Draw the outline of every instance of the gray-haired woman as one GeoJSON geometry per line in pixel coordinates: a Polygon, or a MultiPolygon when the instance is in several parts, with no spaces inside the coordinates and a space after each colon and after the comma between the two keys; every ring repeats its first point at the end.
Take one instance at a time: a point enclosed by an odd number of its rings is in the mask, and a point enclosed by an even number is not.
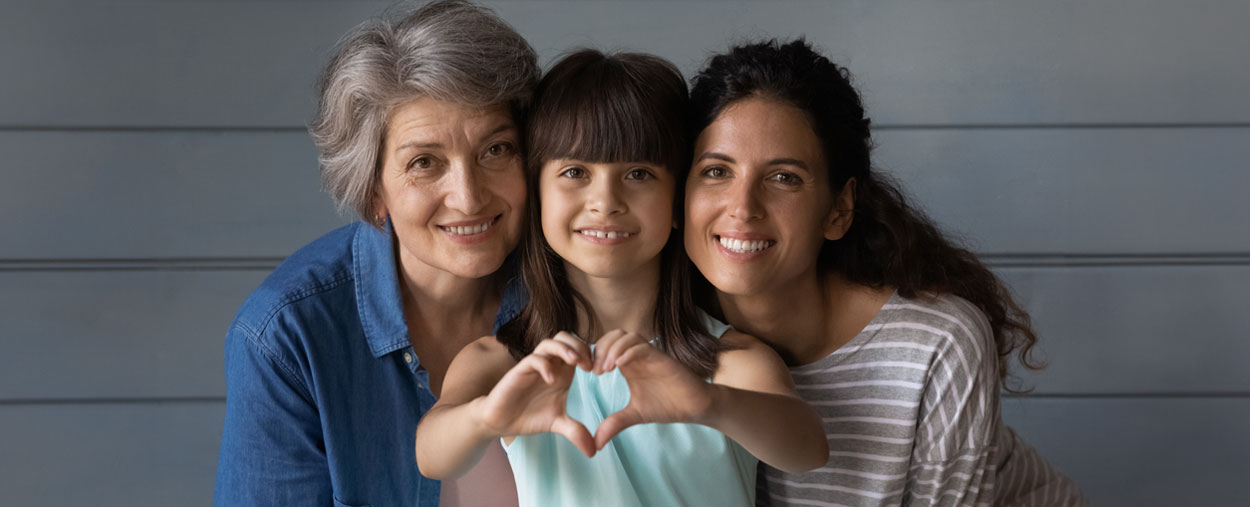
{"type": "MultiPolygon", "coordinates": [[[[320,150],[323,183],[342,208],[355,212],[363,221],[333,231],[293,254],[267,278],[240,309],[226,337],[227,408],[215,493],[216,505],[439,505],[441,483],[420,476],[413,454],[416,423],[437,398],[447,366],[464,344],[489,333],[519,304],[506,286],[505,262],[521,235],[525,194],[517,119],[539,74],[533,49],[510,27],[488,10],[460,0],[428,4],[397,19],[380,20],[360,26],[345,38],[322,76],[320,110],[310,129],[320,150]]],[[[496,491],[513,480],[501,453],[475,471],[477,480],[489,478],[493,484],[473,491],[496,491]]]]}

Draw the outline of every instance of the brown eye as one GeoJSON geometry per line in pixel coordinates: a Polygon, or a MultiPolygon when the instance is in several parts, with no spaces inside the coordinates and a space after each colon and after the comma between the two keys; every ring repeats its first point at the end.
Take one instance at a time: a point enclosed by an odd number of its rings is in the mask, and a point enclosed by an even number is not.
{"type": "Polygon", "coordinates": [[[433,166],[433,161],[431,157],[425,156],[414,158],[409,164],[409,168],[427,169],[433,166]]]}
{"type": "Polygon", "coordinates": [[[645,180],[654,178],[654,175],[645,169],[641,168],[635,168],[627,173],[625,179],[628,180],[645,180]]]}
{"type": "Polygon", "coordinates": [[[588,177],[584,168],[578,167],[569,167],[558,174],[558,177],[573,179],[582,179],[588,177]]]}
{"type": "Polygon", "coordinates": [[[720,166],[711,166],[705,169],[700,173],[705,177],[716,179],[720,179],[728,176],[728,173],[726,169],[720,166]]]}
{"type": "Polygon", "coordinates": [[[769,180],[788,186],[797,186],[802,184],[803,182],[802,178],[795,174],[787,172],[781,172],[770,176],[769,180]]]}
{"type": "Polygon", "coordinates": [[[508,155],[514,151],[511,143],[501,142],[493,144],[487,148],[486,154],[491,157],[498,157],[508,155]]]}

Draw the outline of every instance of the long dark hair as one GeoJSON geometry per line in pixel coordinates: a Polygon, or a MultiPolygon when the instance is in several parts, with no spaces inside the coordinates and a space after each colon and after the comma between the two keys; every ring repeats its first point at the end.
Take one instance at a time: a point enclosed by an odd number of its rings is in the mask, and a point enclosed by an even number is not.
{"type": "MultiPolygon", "coordinates": [[[[527,232],[520,245],[521,276],[529,295],[527,306],[498,332],[497,337],[517,360],[532,351],[537,342],[563,330],[575,332],[579,329],[577,306],[585,311],[590,329],[595,329],[594,313],[585,300],[569,283],[563,261],[547,242],[542,232],[539,176],[545,161],[563,158],[602,163],[643,162],[662,166],[673,175],[676,183],[675,199],[680,199],[690,160],[690,141],[687,133],[689,102],[685,82],[674,64],[655,56],[635,53],[605,54],[589,49],[574,52],[555,64],[538,85],[527,122],[526,140],[528,197],[527,232]]],[[[702,377],[709,376],[716,368],[720,342],[708,334],[690,292],[690,269],[681,233],[672,233],[661,252],[660,284],[653,320],[659,348],[702,377]]],[[[681,223],[679,201],[674,202],[674,214],[681,223]]]]}
{"type": "Polygon", "coordinates": [[[823,271],[839,273],[851,282],[872,287],[894,286],[902,297],[913,298],[922,293],[950,293],[969,301],[985,313],[991,327],[999,357],[1000,378],[1006,378],[1008,357],[1018,349],[1020,362],[1029,369],[1042,368],[1030,355],[1037,341],[1028,316],[1012,297],[1006,286],[970,251],[947,239],[924,213],[910,205],[896,183],[888,177],[872,170],[870,156],[872,141],[860,95],[853,86],[849,72],[815,51],[803,38],[780,45],[776,40],[733,47],[728,53],[714,56],[706,68],[695,77],[692,92],[692,131],[695,136],[710,124],[728,104],[745,97],[763,97],[781,101],[804,111],[822,145],[822,151],[828,162],[830,191],[837,196],[850,178],[854,178],[853,224],[839,241],[824,241],[819,262],[823,271]]]}

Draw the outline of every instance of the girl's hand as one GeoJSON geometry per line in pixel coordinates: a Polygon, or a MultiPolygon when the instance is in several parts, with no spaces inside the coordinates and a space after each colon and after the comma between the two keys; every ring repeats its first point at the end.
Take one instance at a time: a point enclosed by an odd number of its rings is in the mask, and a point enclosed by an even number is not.
{"type": "Polygon", "coordinates": [[[635,424],[650,423],[697,422],[706,416],[713,403],[713,387],[703,379],[698,378],[677,360],[663,353],[637,334],[614,329],[601,337],[596,344],[593,373],[600,374],[619,368],[630,389],[630,400],[625,408],[606,417],[598,427],[594,437],[595,449],[601,449],[618,433],[635,424]]]}
{"type": "Polygon", "coordinates": [[[595,454],[594,439],[584,425],[567,415],[565,411],[567,394],[577,366],[588,372],[592,367],[589,347],[568,333],[562,332],[550,339],[544,340],[530,353],[503,376],[486,397],[480,400],[480,420],[483,427],[493,434],[504,436],[517,436],[550,432],[562,435],[590,458],[595,454]]]}

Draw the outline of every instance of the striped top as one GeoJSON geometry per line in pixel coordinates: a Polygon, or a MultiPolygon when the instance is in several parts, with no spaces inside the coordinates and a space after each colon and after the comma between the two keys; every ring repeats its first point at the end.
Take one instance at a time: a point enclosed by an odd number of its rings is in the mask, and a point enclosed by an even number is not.
{"type": "Polygon", "coordinates": [[[789,474],[764,466],[761,471],[757,504],[780,506],[942,505],[963,506],[998,505],[1023,506],[1084,505],[1078,487],[1051,467],[1001,421],[997,353],[987,318],[970,302],[951,295],[928,299],[907,299],[895,294],[863,331],[834,353],[816,362],[790,369],[799,392],[822,416],[831,454],[825,467],[799,474],[789,474]]]}

